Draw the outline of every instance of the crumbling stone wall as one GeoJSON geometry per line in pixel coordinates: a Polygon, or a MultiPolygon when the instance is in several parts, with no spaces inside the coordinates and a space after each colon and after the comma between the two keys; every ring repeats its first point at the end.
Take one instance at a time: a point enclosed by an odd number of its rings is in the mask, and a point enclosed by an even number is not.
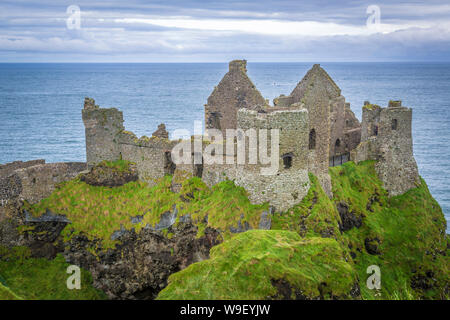
{"type": "Polygon", "coordinates": [[[120,150],[117,141],[117,137],[120,132],[124,131],[123,120],[123,113],[115,108],[111,108],[107,109],[98,107],[95,103],[94,99],[85,98],[84,107],[82,111],[82,116],[85,127],[86,147],[87,164],[89,168],[103,160],[113,161],[120,158],[120,150]]]}
{"type": "Polygon", "coordinates": [[[53,163],[46,164],[42,159],[38,161],[28,162],[20,164],[8,164],[2,168],[18,168],[13,171],[3,171],[4,175],[0,177],[0,218],[4,214],[3,209],[13,202],[26,200],[31,203],[36,203],[49,196],[54,191],[57,184],[72,179],[87,168],[86,163],[81,162],[53,163]],[[33,163],[39,163],[31,166],[27,166],[33,163]]]}
{"type": "Polygon", "coordinates": [[[173,174],[175,169],[175,164],[172,163],[171,158],[171,150],[179,141],[171,141],[165,138],[161,138],[157,136],[153,136],[150,138],[144,136],[139,139],[131,132],[124,131],[120,133],[116,137],[119,153],[121,158],[135,163],[141,180],[151,183],[167,174],[173,174]]]}
{"type": "Polygon", "coordinates": [[[384,186],[391,196],[402,194],[412,188],[416,187],[420,180],[417,165],[413,155],[412,138],[412,109],[401,106],[401,101],[390,101],[388,108],[384,108],[366,103],[363,108],[362,141],[360,145],[352,152],[351,157],[355,162],[367,160],[377,160],[375,167],[379,177],[383,182],[384,186]]]}
{"type": "Polygon", "coordinates": [[[345,153],[345,144],[344,140],[345,124],[345,98],[342,96],[337,96],[332,102],[330,106],[330,121],[329,119],[330,127],[330,142],[329,151],[330,157],[341,154],[345,153]]]}
{"type": "Polygon", "coordinates": [[[361,141],[361,125],[359,121],[351,109],[349,103],[345,103],[345,117],[344,140],[344,145],[345,151],[343,152],[349,153],[358,146],[361,141]]]}
{"type": "Polygon", "coordinates": [[[24,161],[26,162],[20,161],[15,161],[13,162],[0,165],[0,177],[5,177],[9,175],[18,169],[25,168],[39,164],[44,164],[46,160],[42,159],[36,159],[38,160],[24,161]]]}
{"type": "Polygon", "coordinates": [[[104,160],[113,161],[121,159],[130,161],[135,163],[139,174],[139,178],[152,184],[159,178],[163,177],[166,174],[173,174],[175,166],[171,161],[170,153],[172,149],[179,141],[170,141],[164,124],[160,124],[157,129],[150,138],[145,136],[138,139],[134,133],[125,130],[123,123],[123,113],[115,108],[106,109],[98,107],[93,99],[86,98],[82,113],[86,136],[86,155],[89,168],[104,160]]]}
{"type": "Polygon", "coordinates": [[[214,89],[205,106],[205,125],[207,129],[235,129],[237,124],[237,111],[241,108],[254,108],[257,106],[266,104],[265,100],[247,75],[246,64],[246,60],[234,60],[229,63],[229,71],[214,89]]]}
{"type": "Polygon", "coordinates": [[[267,129],[268,133],[267,146],[268,154],[272,154],[270,129],[279,129],[279,149],[278,170],[275,174],[267,175],[261,174],[261,169],[268,166],[260,163],[253,165],[249,164],[237,165],[236,184],[245,188],[249,193],[249,199],[255,203],[269,202],[276,210],[285,211],[301,201],[308,191],[310,186],[308,172],[308,151],[309,129],[309,120],[308,111],[303,108],[295,108],[287,110],[279,110],[262,113],[253,110],[241,109],[238,113],[238,128],[243,130],[254,129],[258,132],[262,129],[267,129]]]}
{"type": "MultiPolygon", "coordinates": [[[[290,94],[288,98],[284,97],[285,103],[297,104],[301,102],[308,111],[309,117],[309,129],[315,143],[309,145],[310,153],[310,171],[314,173],[318,178],[326,193],[331,197],[331,179],[328,173],[329,159],[331,155],[330,150],[334,150],[335,141],[332,140],[342,131],[343,124],[341,120],[332,128],[332,118],[337,121],[339,118],[343,118],[343,113],[337,108],[346,102],[341,97],[341,91],[328,74],[317,63],[307,73],[290,94]]],[[[274,105],[280,100],[274,100],[274,105]]]]}
{"type": "Polygon", "coordinates": [[[283,95],[273,100],[276,107],[290,107],[303,104],[309,113],[310,139],[312,141],[309,145],[309,170],[317,176],[327,194],[331,196],[331,180],[328,173],[329,159],[334,156],[341,155],[347,153],[358,145],[360,141],[360,127],[359,122],[351,110],[349,104],[345,102],[345,98],[341,94],[341,90],[323,68],[316,64],[307,73],[294,89],[288,97],[283,95]]]}

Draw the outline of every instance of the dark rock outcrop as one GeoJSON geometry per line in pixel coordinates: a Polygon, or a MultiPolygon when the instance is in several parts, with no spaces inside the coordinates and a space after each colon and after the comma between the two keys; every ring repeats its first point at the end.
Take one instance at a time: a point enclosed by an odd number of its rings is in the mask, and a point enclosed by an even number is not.
{"type": "Polygon", "coordinates": [[[34,217],[25,210],[23,210],[21,202],[11,202],[6,209],[8,217],[0,222],[0,246],[7,247],[22,246],[26,246],[30,248],[32,257],[41,258],[53,259],[57,253],[64,251],[62,240],[60,236],[61,232],[70,221],[65,216],[53,214],[52,212],[48,211],[40,217],[34,217]]]}
{"type": "Polygon", "coordinates": [[[340,216],[341,220],[340,224],[339,222],[339,227],[340,231],[344,232],[349,230],[353,228],[354,227],[359,228],[362,224],[362,220],[360,216],[356,216],[353,212],[349,210],[348,205],[344,202],[339,202],[336,206],[340,216]]]}
{"type": "Polygon", "coordinates": [[[80,180],[85,182],[90,185],[95,186],[99,186],[114,187],[123,185],[129,182],[136,181],[138,180],[138,173],[135,165],[130,164],[126,170],[120,170],[117,168],[109,166],[104,163],[100,163],[95,166],[87,173],[81,175],[80,180]]]}
{"type": "Polygon", "coordinates": [[[189,223],[181,223],[176,226],[172,226],[167,230],[174,235],[170,239],[159,232],[145,227],[139,232],[123,230],[118,238],[120,242],[115,249],[101,250],[97,251],[97,258],[88,249],[96,243],[83,236],[73,237],[66,247],[64,254],[67,261],[89,270],[92,274],[95,287],[103,291],[112,299],[153,299],[167,284],[168,277],[173,273],[183,269],[192,263],[209,258],[209,249],[218,243],[218,232],[212,229],[206,228],[204,236],[197,238],[197,227],[189,223]]]}
{"type": "Polygon", "coordinates": [[[379,247],[381,242],[378,238],[374,237],[376,238],[366,238],[364,242],[365,247],[367,252],[370,254],[374,255],[378,255],[381,254],[381,251],[379,247]]]}

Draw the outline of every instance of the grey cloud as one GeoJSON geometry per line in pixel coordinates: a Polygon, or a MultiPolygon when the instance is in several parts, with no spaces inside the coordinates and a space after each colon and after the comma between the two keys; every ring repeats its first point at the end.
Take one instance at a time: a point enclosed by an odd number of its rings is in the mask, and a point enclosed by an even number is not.
{"type": "Polygon", "coordinates": [[[431,28],[412,28],[387,34],[348,36],[327,36],[315,37],[286,35],[274,36],[238,32],[169,28],[148,24],[117,23],[116,19],[131,18],[159,18],[179,16],[200,19],[267,19],[283,21],[307,21],[330,22],[363,27],[367,18],[365,10],[373,1],[341,1],[331,4],[327,1],[216,1],[141,1],[137,0],[123,1],[74,1],[82,9],[82,30],[67,30],[65,23],[67,6],[73,1],[56,2],[47,0],[37,2],[20,0],[16,1],[3,1],[0,5],[0,60],[9,61],[28,59],[42,61],[55,60],[84,61],[104,59],[118,61],[200,61],[219,61],[233,55],[251,58],[261,61],[283,61],[320,60],[324,61],[355,60],[450,60],[450,23],[448,17],[450,6],[447,1],[429,1],[421,3],[406,1],[376,1],[381,7],[382,23],[407,24],[413,26],[429,25],[431,28]]]}

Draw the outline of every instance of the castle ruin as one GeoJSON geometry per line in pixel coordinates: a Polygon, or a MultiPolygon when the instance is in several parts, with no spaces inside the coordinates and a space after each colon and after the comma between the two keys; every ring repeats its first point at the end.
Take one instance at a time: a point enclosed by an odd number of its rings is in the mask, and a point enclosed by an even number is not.
{"type": "MultiPolygon", "coordinates": [[[[247,75],[245,59],[230,62],[228,72],[214,89],[205,106],[205,137],[193,137],[190,141],[170,140],[164,125],[160,125],[150,138],[144,136],[138,139],[133,133],[126,131],[123,125],[123,113],[114,108],[106,109],[98,107],[93,99],[86,98],[82,114],[85,126],[87,163],[90,168],[101,161],[123,159],[136,163],[140,179],[151,183],[167,174],[199,176],[210,186],[228,178],[247,190],[250,200],[254,203],[269,202],[276,210],[284,211],[301,201],[309,189],[308,172],[315,173],[327,195],[332,196],[331,180],[328,171],[329,166],[339,165],[347,161],[377,160],[377,171],[390,195],[400,194],[415,186],[419,179],[417,167],[412,152],[411,128],[412,110],[401,106],[401,102],[390,102],[388,109],[366,104],[363,108],[363,119],[360,123],[341,94],[341,90],[319,64],[314,65],[288,96],[282,95],[273,100],[274,106],[269,105],[247,75]],[[257,134],[265,130],[279,129],[280,134],[278,143],[279,151],[277,174],[267,175],[261,173],[268,165],[260,162],[243,164],[233,161],[221,163],[207,163],[202,161],[202,151],[214,149],[214,155],[236,160],[236,152],[230,154],[224,144],[232,143],[234,152],[241,142],[247,154],[258,146],[250,143],[244,132],[252,128],[257,134]],[[172,161],[171,153],[181,142],[189,147],[189,156],[193,156],[190,162],[178,165],[172,161]],[[227,141],[212,141],[207,132],[213,130],[237,129],[237,136],[227,141]],[[200,150],[194,146],[200,138],[200,150]]],[[[272,145],[269,137],[268,146],[272,145]]]]}
{"type": "Polygon", "coordinates": [[[357,163],[366,160],[377,160],[375,168],[379,177],[383,182],[385,188],[391,196],[402,194],[408,190],[417,186],[420,182],[417,165],[413,155],[412,140],[412,131],[411,127],[412,119],[412,109],[402,106],[402,101],[390,101],[387,108],[381,108],[380,106],[371,104],[367,101],[363,107],[361,143],[352,152],[351,159],[357,163]]]}

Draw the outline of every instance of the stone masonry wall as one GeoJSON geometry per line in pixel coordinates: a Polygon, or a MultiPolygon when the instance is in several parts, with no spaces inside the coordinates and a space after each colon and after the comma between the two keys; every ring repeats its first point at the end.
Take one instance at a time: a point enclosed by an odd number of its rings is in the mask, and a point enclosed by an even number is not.
{"type": "Polygon", "coordinates": [[[87,164],[89,168],[103,160],[113,161],[120,158],[120,153],[119,146],[117,142],[117,135],[124,130],[123,121],[123,113],[115,108],[105,109],[95,105],[95,100],[86,97],[82,112],[82,116],[85,127],[86,147],[87,164]]]}
{"type": "Polygon", "coordinates": [[[246,60],[234,60],[229,63],[229,71],[214,89],[205,106],[205,125],[207,129],[213,128],[222,130],[225,129],[235,129],[237,124],[237,111],[241,108],[252,108],[267,104],[265,100],[247,75],[246,64],[246,60]]]}
{"type": "Polygon", "coordinates": [[[420,181],[417,165],[413,155],[412,140],[412,109],[403,107],[398,107],[391,103],[391,105],[381,111],[379,131],[379,155],[380,159],[376,165],[377,172],[385,187],[391,196],[402,194],[408,190],[417,186],[420,181]]]}
{"type": "Polygon", "coordinates": [[[165,174],[174,174],[175,166],[171,161],[171,149],[180,141],[171,141],[165,138],[154,136],[150,138],[144,136],[139,139],[131,132],[123,131],[117,137],[118,149],[122,159],[136,163],[136,166],[139,173],[139,178],[151,184],[155,182],[158,178],[162,178],[165,174]]]}
{"type": "Polygon", "coordinates": [[[0,177],[0,217],[2,214],[2,208],[6,206],[9,202],[20,200],[25,200],[31,203],[35,203],[47,197],[54,191],[57,184],[71,179],[87,169],[86,163],[78,162],[56,163],[42,163],[42,161],[37,161],[38,164],[31,166],[20,167],[6,175],[0,177]]]}
{"type": "Polygon", "coordinates": [[[316,64],[307,73],[294,89],[289,96],[282,95],[274,100],[274,106],[279,107],[295,106],[302,103],[309,113],[310,140],[311,140],[309,155],[309,170],[317,176],[326,193],[331,197],[331,180],[328,173],[329,159],[333,156],[340,155],[347,153],[358,145],[361,137],[360,124],[343,97],[340,89],[323,68],[316,64]]]}
{"type": "MultiPolygon", "coordinates": [[[[334,148],[335,141],[332,140],[332,135],[331,110],[333,105],[338,111],[338,105],[342,106],[345,101],[341,95],[341,91],[331,78],[320,65],[316,64],[305,76],[294,89],[290,95],[292,103],[303,103],[309,114],[309,130],[315,132],[315,144],[310,153],[310,171],[314,173],[318,178],[326,193],[331,197],[331,179],[328,173],[329,159],[331,155],[329,150],[334,148]]],[[[343,129],[343,124],[339,123],[333,130],[333,138],[338,137],[343,129]]],[[[340,112],[338,116],[343,117],[340,112]]]]}
{"type": "Polygon", "coordinates": [[[104,160],[113,161],[121,159],[130,161],[136,163],[137,170],[139,174],[140,179],[153,184],[157,179],[162,177],[166,174],[173,174],[175,169],[174,165],[171,161],[170,152],[174,146],[179,141],[170,141],[164,124],[160,124],[157,129],[150,138],[144,136],[138,139],[132,132],[126,131],[123,125],[123,113],[115,108],[105,109],[95,105],[94,99],[86,98],[82,113],[86,136],[86,155],[89,168],[104,160]]]}
{"type": "MultiPolygon", "coordinates": [[[[249,193],[250,200],[255,203],[262,203],[267,201],[278,210],[285,211],[302,200],[309,190],[308,163],[308,149],[309,123],[308,110],[295,108],[290,110],[275,111],[266,113],[258,113],[257,111],[245,109],[240,109],[238,113],[238,128],[243,130],[256,129],[259,133],[259,129],[279,129],[279,148],[278,171],[272,175],[265,175],[261,174],[261,168],[269,166],[260,164],[252,165],[247,164],[236,166],[235,182],[246,189],[249,193]],[[289,166],[286,166],[285,158],[290,157],[289,166]]],[[[271,143],[269,134],[267,143],[269,155],[272,152],[270,147],[271,143]]]]}
{"type": "Polygon", "coordinates": [[[420,181],[417,165],[413,155],[412,138],[412,109],[401,106],[401,101],[390,101],[388,108],[384,108],[366,103],[363,108],[362,141],[360,145],[352,153],[352,159],[356,162],[367,160],[377,160],[375,167],[379,177],[383,182],[384,186],[391,196],[399,195],[417,186],[420,181]]]}
{"type": "Polygon", "coordinates": [[[18,169],[25,168],[39,164],[44,164],[46,160],[42,159],[37,159],[39,160],[24,161],[26,162],[20,161],[15,161],[13,162],[0,165],[0,177],[5,177],[9,175],[18,169]]]}

